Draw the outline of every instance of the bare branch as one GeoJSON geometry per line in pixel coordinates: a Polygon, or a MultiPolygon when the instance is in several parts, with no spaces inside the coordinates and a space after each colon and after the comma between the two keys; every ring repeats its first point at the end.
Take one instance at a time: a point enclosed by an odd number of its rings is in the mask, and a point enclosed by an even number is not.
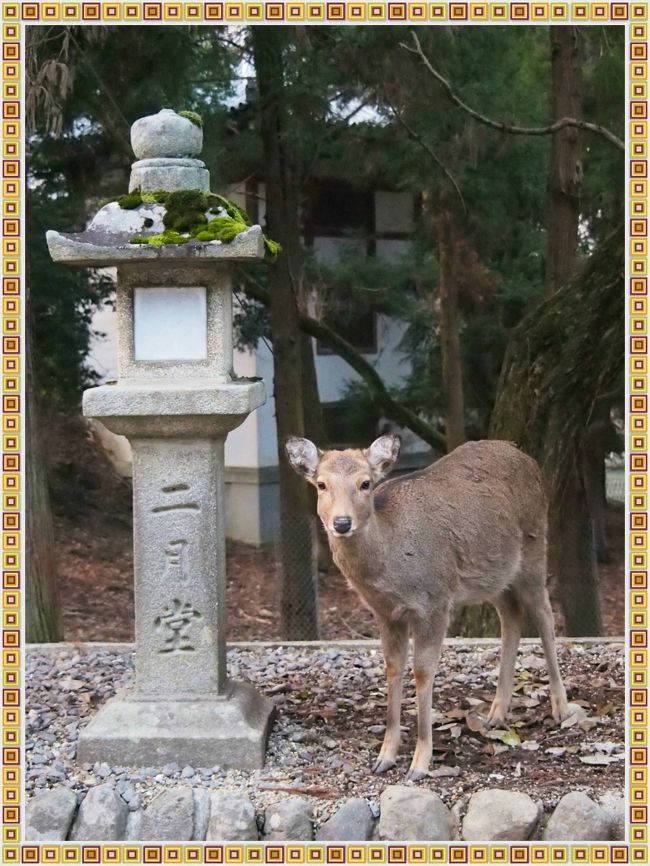
{"type": "Polygon", "coordinates": [[[461,190],[452,174],[431,148],[415,130],[406,122],[402,116],[392,104],[388,97],[384,93],[384,98],[394,117],[406,131],[408,135],[422,147],[445,175],[452,185],[458,196],[465,213],[467,213],[467,208],[461,190]]]}
{"type": "Polygon", "coordinates": [[[448,80],[443,77],[433,66],[423,50],[415,32],[411,31],[415,48],[400,42],[400,47],[419,57],[429,72],[444,88],[452,102],[477,121],[492,128],[506,133],[515,135],[538,136],[554,134],[567,127],[575,127],[599,135],[624,152],[625,148],[624,142],[608,129],[597,124],[574,118],[566,117],[557,120],[551,124],[541,127],[521,127],[494,120],[476,111],[461,100],[448,80]]]}
{"type": "MultiPolygon", "coordinates": [[[[434,448],[446,451],[447,447],[445,436],[421,418],[415,412],[398,401],[391,395],[378,372],[352,345],[327,325],[301,312],[299,316],[299,323],[302,331],[321,341],[350,365],[365,382],[377,404],[382,407],[387,416],[400,425],[409,429],[434,448]]],[[[250,297],[268,306],[270,299],[268,290],[252,279],[249,274],[242,270],[241,274],[245,281],[244,290],[250,297]]]]}

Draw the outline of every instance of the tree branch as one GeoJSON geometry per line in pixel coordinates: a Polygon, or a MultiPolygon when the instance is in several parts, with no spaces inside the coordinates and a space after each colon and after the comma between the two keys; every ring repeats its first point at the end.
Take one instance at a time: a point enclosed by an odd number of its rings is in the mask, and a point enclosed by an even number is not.
{"type": "MultiPolygon", "coordinates": [[[[447,446],[444,435],[428,424],[413,411],[393,398],[375,368],[347,341],[327,325],[301,312],[298,316],[301,330],[325,344],[352,367],[365,382],[376,402],[393,421],[410,430],[434,448],[446,450],[447,446]]],[[[251,281],[245,273],[246,281],[244,287],[246,294],[268,307],[270,300],[269,292],[257,283],[251,281]]]]}
{"type": "Polygon", "coordinates": [[[625,148],[624,142],[608,129],[597,124],[574,118],[566,117],[557,120],[551,124],[541,127],[523,127],[507,124],[501,121],[496,121],[476,111],[461,100],[448,80],[443,77],[433,66],[423,50],[415,32],[411,31],[415,47],[400,43],[401,47],[419,57],[429,72],[444,88],[452,102],[477,121],[492,128],[509,134],[518,135],[537,136],[554,134],[567,127],[573,127],[594,133],[603,137],[617,148],[624,152],[625,148]]]}
{"type": "Polygon", "coordinates": [[[432,149],[423,139],[404,119],[394,106],[386,95],[383,96],[394,117],[404,129],[411,139],[415,141],[425,150],[451,183],[458,196],[465,213],[467,213],[467,208],[461,191],[455,179],[449,170],[439,158],[432,149]]]}

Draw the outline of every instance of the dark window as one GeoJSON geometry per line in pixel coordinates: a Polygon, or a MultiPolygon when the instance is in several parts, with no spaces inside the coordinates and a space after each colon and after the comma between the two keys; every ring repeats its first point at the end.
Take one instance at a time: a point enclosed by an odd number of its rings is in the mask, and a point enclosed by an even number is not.
{"type": "MultiPolygon", "coordinates": [[[[356,316],[348,312],[339,315],[333,314],[326,317],[325,322],[342,337],[359,351],[365,354],[377,354],[377,338],[376,313],[369,311],[356,316]]],[[[317,355],[330,355],[335,353],[319,341],[317,341],[317,355]]]]}
{"type": "Polygon", "coordinates": [[[305,221],[308,234],[315,235],[335,236],[354,230],[367,234],[372,232],[372,195],[364,190],[359,190],[339,180],[313,184],[307,195],[305,205],[305,221]]]}

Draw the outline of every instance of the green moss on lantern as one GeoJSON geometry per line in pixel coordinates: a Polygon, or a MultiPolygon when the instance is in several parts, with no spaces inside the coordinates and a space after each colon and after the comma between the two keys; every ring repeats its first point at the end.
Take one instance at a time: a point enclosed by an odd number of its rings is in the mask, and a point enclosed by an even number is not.
{"type": "Polygon", "coordinates": [[[215,213],[220,209],[225,210],[227,215],[231,218],[239,221],[248,226],[252,225],[251,221],[246,212],[230,200],[218,194],[210,193],[208,197],[210,212],[215,213]]]}
{"type": "Polygon", "coordinates": [[[208,201],[206,195],[199,190],[182,190],[168,194],[165,203],[166,212],[163,217],[163,223],[167,229],[194,234],[207,224],[206,212],[208,208],[208,201]]]}
{"type": "Polygon", "coordinates": [[[185,236],[176,231],[171,230],[167,230],[159,234],[147,236],[139,236],[133,238],[128,242],[132,244],[149,245],[155,247],[161,247],[165,245],[181,245],[186,243],[191,239],[187,236],[185,236]]]}
{"type": "Polygon", "coordinates": [[[128,210],[137,208],[143,203],[143,199],[139,189],[118,197],[117,202],[120,207],[128,210]]]}
{"type": "Polygon", "coordinates": [[[201,115],[196,112],[186,110],[178,112],[179,116],[181,116],[191,121],[195,125],[200,128],[204,127],[203,126],[203,119],[201,115]]]}
{"type": "MultiPolygon", "coordinates": [[[[166,208],[163,216],[164,232],[155,235],[135,236],[129,243],[159,247],[169,244],[184,244],[191,240],[202,242],[219,241],[227,244],[252,225],[245,211],[225,197],[212,193],[205,193],[198,189],[169,192],[161,190],[142,194],[139,189],[118,198],[118,204],[125,209],[133,209],[142,204],[160,203],[166,208]]],[[[264,236],[265,250],[273,258],[282,251],[278,243],[264,236]]],[[[143,228],[150,228],[154,221],[145,217],[143,228]]]]}

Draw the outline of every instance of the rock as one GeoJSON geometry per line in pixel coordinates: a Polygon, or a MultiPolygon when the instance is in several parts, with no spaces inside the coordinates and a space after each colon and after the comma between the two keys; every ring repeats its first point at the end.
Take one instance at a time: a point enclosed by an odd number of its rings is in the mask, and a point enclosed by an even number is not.
{"type": "Polygon", "coordinates": [[[163,109],[157,114],[141,118],[135,121],[131,128],[131,141],[134,153],[139,160],[155,158],[192,157],[198,155],[202,148],[202,129],[187,119],[177,114],[172,109],[163,109]]]}
{"type": "Polygon", "coordinates": [[[365,799],[361,798],[353,798],[344,803],[342,807],[328,820],[321,826],[316,835],[316,841],[367,841],[371,839],[374,823],[372,813],[365,799]]]}
{"type": "Polygon", "coordinates": [[[140,829],[141,841],[162,840],[191,841],[194,828],[194,801],[191,788],[187,787],[174,787],[166,789],[150,803],[148,807],[144,810],[140,829]]]}
{"type": "Polygon", "coordinates": [[[426,790],[400,785],[387,786],[380,796],[380,815],[378,827],[379,840],[387,841],[408,840],[413,841],[450,841],[453,837],[453,823],[451,814],[438,795],[426,790]]]}
{"type": "Polygon", "coordinates": [[[30,842],[45,841],[62,841],[66,839],[77,805],[77,799],[75,793],[65,786],[61,785],[38,793],[28,802],[26,813],[25,839],[30,842]]]}
{"type": "Polygon", "coordinates": [[[491,841],[526,840],[531,837],[539,820],[541,813],[538,805],[525,793],[508,791],[497,789],[488,789],[476,793],[470,798],[467,812],[462,822],[462,836],[467,841],[491,841]]]}
{"type": "Polygon", "coordinates": [[[599,799],[599,804],[607,814],[610,821],[610,829],[609,840],[620,841],[625,840],[626,807],[624,798],[612,791],[606,791],[599,799]]]}
{"type": "Polygon", "coordinates": [[[110,841],[123,839],[125,835],[128,812],[128,806],[110,783],[104,783],[90,789],[81,804],[69,838],[74,841],[110,841]]]}
{"type": "Polygon", "coordinates": [[[195,775],[195,771],[193,767],[186,765],[181,772],[181,778],[191,778],[195,775]]]}
{"type": "Polygon", "coordinates": [[[313,832],[312,823],[312,812],[311,805],[304,799],[300,797],[290,797],[268,807],[265,812],[264,829],[264,840],[287,841],[311,841],[313,832]]]}
{"type": "Polygon", "coordinates": [[[102,763],[96,762],[93,768],[93,772],[100,778],[106,778],[111,775],[111,769],[109,765],[104,762],[102,763]]]}
{"type": "Polygon", "coordinates": [[[558,803],[548,822],[543,834],[543,840],[548,841],[596,841],[609,839],[611,820],[606,811],[582,792],[574,791],[565,795],[558,803]]]}
{"type": "Polygon", "coordinates": [[[204,841],[206,838],[210,814],[210,792],[204,788],[193,788],[194,808],[194,819],[192,841],[204,841]]]}
{"type": "Polygon", "coordinates": [[[141,825],[143,812],[139,809],[136,811],[131,811],[128,816],[125,834],[125,839],[129,841],[137,841],[141,839],[141,825]]]}
{"type": "Polygon", "coordinates": [[[247,795],[237,792],[213,791],[210,796],[210,809],[206,840],[211,841],[258,841],[258,832],[254,807],[247,795]]]}

